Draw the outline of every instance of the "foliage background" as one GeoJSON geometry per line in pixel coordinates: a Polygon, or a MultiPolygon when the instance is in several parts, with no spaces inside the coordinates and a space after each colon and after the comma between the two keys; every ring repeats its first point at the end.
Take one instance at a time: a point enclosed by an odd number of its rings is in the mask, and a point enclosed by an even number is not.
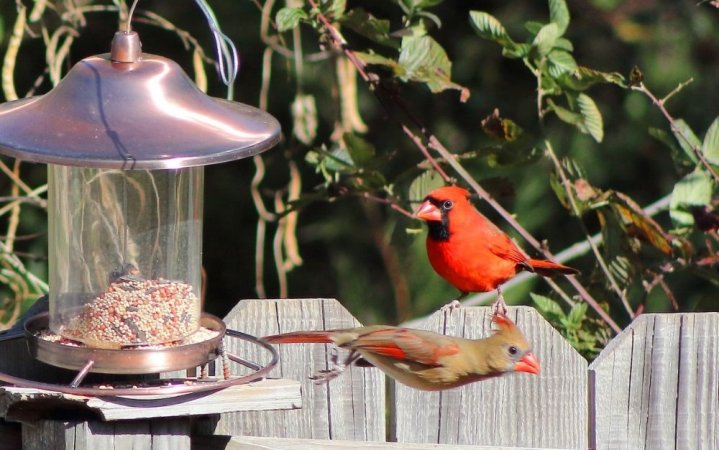
{"type": "MultiPolygon", "coordinates": [[[[337,55],[315,16],[280,34],[270,26],[272,43],[291,57],[273,52],[271,67],[262,61],[268,42],[261,37],[262,7],[268,8],[272,19],[283,6],[298,6],[311,15],[307,2],[210,1],[224,31],[236,44],[241,56],[241,68],[235,86],[235,100],[260,105],[262,78],[270,76],[265,107],[282,122],[286,142],[262,156],[267,172],[258,191],[271,212],[276,193],[286,206],[293,182],[301,181],[301,201],[296,232],[283,236],[296,239],[302,262],[287,273],[287,291],[278,282],[272,239],[278,222],[268,221],[264,244],[265,296],[337,297],[364,323],[394,323],[429,313],[456,296],[456,292],[432,272],[424,253],[424,234],[406,232],[421,225],[379,201],[363,199],[364,192],[342,174],[331,184],[306,157],[321,148],[336,149],[341,104],[339,96],[348,78],[337,74],[337,55]],[[317,112],[315,137],[304,143],[293,133],[291,106],[298,93],[314,97],[317,112]],[[292,164],[298,169],[297,177],[290,174],[292,164]],[[304,57],[299,67],[298,49],[304,57]]],[[[527,131],[550,140],[559,158],[570,157],[585,169],[587,181],[597,189],[621,191],[643,206],[669,195],[678,181],[691,169],[664,143],[650,135],[650,128],[662,129],[673,140],[669,122],[643,93],[613,84],[598,84],[588,91],[602,113],[605,137],[600,143],[550,114],[540,123],[537,118],[536,80],[520,60],[503,58],[499,46],[478,36],[468,20],[470,11],[483,10],[498,18],[513,37],[523,41],[529,34],[524,25],[528,20],[549,21],[546,2],[512,1],[347,1],[345,11],[362,8],[391,23],[391,31],[414,30],[422,22],[452,62],[451,81],[467,88],[472,96],[463,104],[456,89],[433,94],[424,83],[403,82],[384,69],[375,70],[395,89],[415,116],[453,153],[478,152],[461,162],[526,229],[556,252],[586,238],[581,225],[559,201],[549,181],[557,169],[536,145],[518,154],[508,152],[483,130],[482,121],[496,109],[527,131]],[[420,5],[428,15],[412,17],[400,5],[420,5]],[[431,14],[442,22],[434,27],[431,14]]],[[[666,105],[674,118],[683,118],[701,140],[717,116],[719,101],[719,10],[714,2],[613,0],[567,1],[571,19],[565,37],[572,42],[576,62],[604,72],[617,72],[627,77],[634,66],[640,68],[645,85],[660,98],[692,78],[666,105]]],[[[258,297],[255,281],[257,211],[249,184],[257,168],[250,159],[206,168],[204,265],[208,275],[206,309],[222,316],[240,299],[258,297]]],[[[53,85],[44,73],[49,61],[43,31],[51,32],[65,25],[75,30],[67,59],[60,64],[63,72],[85,56],[106,52],[119,23],[117,9],[127,8],[122,1],[57,1],[49,1],[41,19],[26,26],[11,79],[18,94],[47,92],[53,85]],[[86,12],[81,20],[70,23],[61,16],[73,8],[100,6],[108,11],[86,12]]],[[[716,233],[686,228],[676,234],[694,245],[691,262],[661,276],[668,289],[643,289],[649,278],[640,268],[674,262],[682,256],[639,253],[631,263],[638,270],[621,286],[633,311],[716,310],[717,262],[697,266],[698,257],[711,258],[716,233]]],[[[401,207],[410,209],[408,188],[425,159],[397,123],[397,113],[386,109],[360,79],[352,93],[367,131],[355,134],[375,148],[367,166],[381,173],[393,189],[370,191],[371,197],[396,200],[401,207]]],[[[30,273],[46,280],[46,219],[41,200],[24,203],[13,220],[12,210],[1,216],[3,230],[17,228],[13,249],[6,249],[3,264],[2,323],[8,323],[39,294],[39,289],[13,289],[11,255],[17,255],[30,273]]],[[[208,58],[215,57],[209,30],[193,1],[142,0],[137,9],[156,13],[196,38],[208,58]]],[[[133,28],[141,34],[144,51],[172,58],[194,77],[192,48],[186,49],[176,30],[165,30],[137,20],[133,28]]],[[[587,254],[571,262],[583,271],[581,281],[621,327],[631,318],[610,288],[593,255],[587,254]]],[[[594,314],[567,322],[567,305],[539,305],[568,334],[581,325],[592,333],[574,342],[591,355],[610,331],[594,314]]],[[[0,1],[0,52],[6,56],[19,7],[30,9],[42,2],[0,1]]],[[[536,277],[504,293],[510,303],[532,304],[530,291],[549,299],[558,297],[536,277]]],[[[18,173],[29,187],[42,186],[46,168],[23,163],[18,173]]],[[[388,48],[347,31],[348,47],[362,52],[372,48],[391,56],[388,48]]],[[[221,97],[227,95],[211,64],[206,64],[209,95],[221,97]]],[[[20,195],[8,176],[1,176],[0,187],[5,203],[20,195]]],[[[591,235],[604,229],[599,215],[589,212],[581,220],[591,235]]],[[[480,209],[508,232],[511,228],[487,205],[478,201],[480,209]]],[[[666,231],[676,227],[665,210],[655,218],[666,231]]],[[[325,13],[336,2],[320,2],[325,13]]],[[[15,162],[4,158],[9,169],[15,162]]]]}

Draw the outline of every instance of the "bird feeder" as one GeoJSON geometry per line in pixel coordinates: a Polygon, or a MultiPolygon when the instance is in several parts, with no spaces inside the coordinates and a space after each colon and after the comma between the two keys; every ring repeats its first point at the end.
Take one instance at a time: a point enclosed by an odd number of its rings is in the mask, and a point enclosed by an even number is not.
{"type": "MultiPolygon", "coordinates": [[[[111,53],[89,57],[76,64],[59,84],[47,94],[0,104],[0,153],[27,161],[48,163],[49,301],[48,331],[62,341],[78,345],[64,346],[34,340],[36,358],[61,367],[111,373],[145,373],[186,368],[206,362],[213,346],[171,353],[154,352],[140,359],[128,355],[135,347],[162,346],[191,337],[205,321],[210,328],[224,328],[201,312],[201,270],[203,210],[203,166],[249,157],[273,147],[280,139],[280,125],[271,115],[247,105],[205,96],[171,59],[142,53],[136,32],[118,32],[113,40],[111,53]]],[[[30,327],[35,332],[44,325],[33,323],[30,327]]]]}

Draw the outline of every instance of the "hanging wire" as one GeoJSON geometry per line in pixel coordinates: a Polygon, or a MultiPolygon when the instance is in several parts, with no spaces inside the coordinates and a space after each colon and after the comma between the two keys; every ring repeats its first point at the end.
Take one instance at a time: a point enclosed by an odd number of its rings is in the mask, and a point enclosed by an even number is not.
{"type": "MultiPolygon", "coordinates": [[[[205,0],[194,0],[202,11],[206,18],[214,39],[217,54],[218,66],[218,70],[223,82],[228,88],[228,97],[232,97],[232,88],[239,69],[239,57],[236,47],[230,38],[221,31],[218,21],[212,9],[205,0]]],[[[126,29],[128,33],[131,31],[131,23],[135,8],[139,0],[134,0],[128,14],[126,29]]]]}

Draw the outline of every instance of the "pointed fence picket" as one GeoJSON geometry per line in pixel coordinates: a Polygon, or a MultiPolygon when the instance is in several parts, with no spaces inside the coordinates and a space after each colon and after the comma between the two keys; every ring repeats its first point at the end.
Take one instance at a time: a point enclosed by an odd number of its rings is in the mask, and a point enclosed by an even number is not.
{"type": "MultiPolygon", "coordinates": [[[[512,374],[441,392],[426,392],[412,389],[397,383],[395,387],[395,409],[396,437],[398,442],[411,442],[518,447],[563,448],[587,448],[587,398],[586,394],[587,374],[587,362],[531,307],[510,307],[508,315],[525,334],[540,362],[542,370],[540,375],[512,374]]],[[[486,337],[492,333],[491,307],[463,307],[458,309],[437,312],[425,321],[421,328],[444,334],[474,338],[486,337]]]]}
{"type": "Polygon", "coordinates": [[[719,313],[646,314],[641,316],[612,341],[589,367],[589,393],[593,406],[590,417],[590,445],[595,448],[700,449],[719,449],[719,313]]]}

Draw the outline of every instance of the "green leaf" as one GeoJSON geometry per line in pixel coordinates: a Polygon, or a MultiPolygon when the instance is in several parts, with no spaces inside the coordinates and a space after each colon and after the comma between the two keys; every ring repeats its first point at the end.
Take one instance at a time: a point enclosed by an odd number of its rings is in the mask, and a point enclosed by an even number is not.
{"type": "Polygon", "coordinates": [[[631,281],[632,271],[632,267],[630,262],[628,258],[620,255],[615,255],[617,256],[609,261],[609,270],[621,288],[627,286],[631,281]]]}
{"type": "Polygon", "coordinates": [[[541,22],[533,21],[527,21],[524,25],[525,29],[533,36],[536,36],[545,24],[541,22]]]}
{"type": "Polygon", "coordinates": [[[390,38],[390,20],[379,19],[361,8],[356,8],[349,11],[342,19],[342,24],[359,34],[371,40],[380,44],[392,47],[397,48],[398,44],[390,38]]]}
{"type": "Polygon", "coordinates": [[[524,43],[503,47],[502,52],[502,56],[513,59],[519,59],[524,58],[528,56],[532,48],[530,44],[524,43]]]}
{"type": "Polygon", "coordinates": [[[685,153],[691,160],[694,164],[698,163],[698,159],[695,153],[694,149],[699,149],[703,146],[701,142],[688,124],[682,119],[677,119],[674,123],[674,127],[672,131],[680,146],[685,153]]]}
{"type": "Polygon", "coordinates": [[[694,223],[693,215],[688,211],[688,207],[695,206],[703,206],[709,204],[711,200],[713,188],[713,183],[711,177],[701,169],[697,169],[683,178],[675,184],[670,201],[670,216],[675,225],[680,226],[692,226],[694,223]]]}
{"type": "Polygon", "coordinates": [[[450,81],[452,65],[444,49],[430,36],[410,37],[403,38],[398,64],[404,69],[404,74],[398,75],[401,79],[425,83],[434,94],[448,89],[455,89],[465,92],[465,88],[450,81]]]}
{"type": "Polygon", "coordinates": [[[279,32],[283,32],[297,27],[300,21],[308,19],[307,13],[301,8],[287,8],[287,7],[279,10],[276,15],[275,20],[279,32]]]}
{"type": "Polygon", "coordinates": [[[549,0],[549,4],[550,22],[555,23],[557,26],[558,32],[560,36],[564,34],[570,22],[570,15],[565,0],[549,0]]]}
{"type": "Polygon", "coordinates": [[[559,119],[578,128],[582,132],[588,134],[594,138],[597,142],[601,142],[603,138],[603,120],[601,114],[593,100],[588,95],[581,93],[575,98],[569,95],[567,97],[571,104],[576,104],[576,108],[580,111],[576,112],[560,106],[553,102],[552,99],[547,99],[549,108],[556,113],[559,119]]]}
{"type": "Polygon", "coordinates": [[[588,305],[584,302],[579,302],[574,304],[574,305],[567,316],[568,322],[575,325],[575,328],[579,328],[584,319],[585,319],[588,305]]]}
{"type": "Polygon", "coordinates": [[[546,56],[554,46],[560,35],[558,27],[556,23],[549,23],[541,28],[535,37],[533,43],[533,47],[536,49],[540,56],[546,56]]]}
{"type": "Polygon", "coordinates": [[[586,131],[594,138],[596,142],[601,142],[603,139],[603,121],[601,113],[592,98],[587,95],[582,93],[577,98],[578,105],[582,116],[582,120],[586,131]]]}
{"type": "Polygon", "coordinates": [[[470,11],[470,22],[473,27],[479,36],[497,43],[504,47],[510,47],[516,45],[510,37],[501,22],[493,16],[483,11],[470,11]]]}
{"type": "Polygon", "coordinates": [[[572,52],[574,49],[572,42],[565,38],[560,37],[556,40],[554,48],[557,49],[564,50],[570,52],[572,52]]]}
{"type": "Polygon", "coordinates": [[[291,111],[293,119],[293,135],[301,142],[306,145],[310,145],[316,136],[317,127],[318,125],[316,103],[313,95],[298,94],[295,98],[291,106],[291,111]]]}
{"type": "Polygon", "coordinates": [[[694,168],[697,165],[688,158],[684,151],[678,146],[676,141],[670,133],[663,129],[651,127],[648,130],[649,135],[656,139],[668,147],[673,161],[674,161],[675,165],[680,173],[685,173],[694,168]]]}
{"type": "Polygon", "coordinates": [[[423,9],[438,5],[445,0],[400,0],[400,4],[408,11],[414,11],[419,9],[423,9]]]}
{"type": "Polygon", "coordinates": [[[651,136],[665,145],[674,152],[680,150],[677,146],[675,141],[668,132],[663,129],[658,128],[654,127],[650,127],[648,130],[649,135],[651,136]]]}
{"type": "Polygon", "coordinates": [[[330,14],[330,18],[337,19],[341,18],[346,10],[346,6],[347,0],[332,0],[329,6],[328,11],[330,14]]]}
{"type": "Polygon", "coordinates": [[[355,166],[360,167],[365,165],[372,160],[375,154],[375,149],[373,145],[359,136],[351,133],[345,133],[342,138],[353,163],[355,166]]]}
{"type": "Polygon", "coordinates": [[[715,165],[719,165],[719,117],[717,117],[710,126],[705,136],[702,146],[702,153],[709,163],[715,165]]]}
{"type": "Polygon", "coordinates": [[[624,78],[621,74],[614,72],[609,73],[599,71],[582,66],[578,66],[571,74],[569,73],[563,75],[560,79],[561,84],[567,88],[577,91],[583,91],[596,84],[601,83],[610,83],[625,87],[624,78]]]}
{"type": "Polygon", "coordinates": [[[401,77],[405,75],[405,69],[393,59],[371,52],[372,53],[360,52],[359,51],[354,53],[361,61],[368,65],[380,65],[389,68],[393,72],[395,76],[401,77]]]}
{"type": "Polygon", "coordinates": [[[583,120],[581,114],[571,111],[554,103],[552,99],[548,99],[548,104],[549,108],[557,114],[558,118],[563,121],[571,125],[573,125],[579,128],[584,132],[583,125],[583,120]]]}
{"type": "Polygon", "coordinates": [[[565,315],[558,303],[551,299],[547,297],[540,295],[529,292],[533,301],[539,310],[545,315],[552,318],[564,318],[565,315]]]}
{"type": "Polygon", "coordinates": [[[429,170],[422,173],[411,182],[408,192],[408,198],[411,204],[420,204],[426,196],[433,190],[445,185],[444,181],[440,175],[434,170],[429,170]]]}
{"type": "Polygon", "coordinates": [[[426,11],[422,11],[417,13],[417,17],[420,17],[428,19],[434,23],[434,24],[437,28],[441,28],[442,25],[441,20],[436,14],[426,11]]]}
{"type": "Polygon", "coordinates": [[[572,72],[577,69],[577,64],[571,53],[563,50],[553,49],[548,56],[548,71],[550,76],[557,78],[563,74],[572,72]]]}

